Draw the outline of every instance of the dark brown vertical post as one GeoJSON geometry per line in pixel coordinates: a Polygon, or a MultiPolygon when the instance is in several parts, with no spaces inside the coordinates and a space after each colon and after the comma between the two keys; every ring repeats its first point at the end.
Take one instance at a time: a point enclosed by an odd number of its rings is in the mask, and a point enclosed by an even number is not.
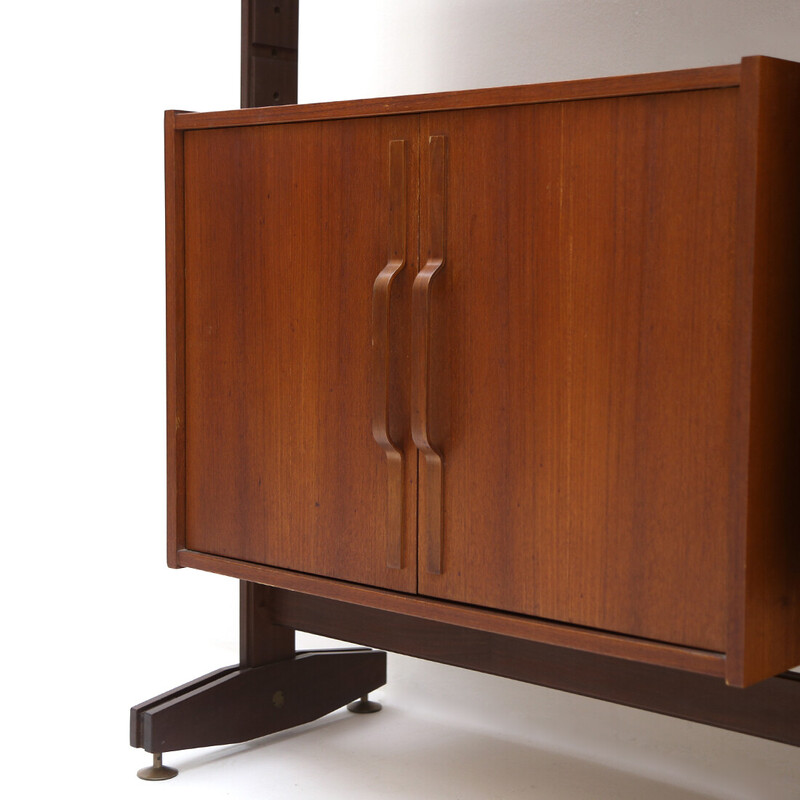
{"type": "Polygon", "coordinates": [[[294,629],[274,624],[272,614],[272,594],[274,590],[270,587],[246,581],[240,581],[240,667],[254,667],[294,657],[295,653],[294,629]]]}
{"type": "Polygon", "coordinates": [[[242,0],[241,107],[253,107],[297,103],[298,12],[299,0],[242,0]]]}

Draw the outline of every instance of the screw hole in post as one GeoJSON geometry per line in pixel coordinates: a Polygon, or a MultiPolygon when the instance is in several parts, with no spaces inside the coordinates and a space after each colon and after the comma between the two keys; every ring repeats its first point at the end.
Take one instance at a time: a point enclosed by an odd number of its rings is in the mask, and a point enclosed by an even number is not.
{"type": "Polygon", "coordinates": [[[273,99],[274,101],[278,101],[280,98],[279,91],[278,93],[277,91],[273,93],[273,99]]]}
{"type": "Polygon", "coordinates": [[[276,5],[273,10],[275,14],[279,14],[281,9],[280,10],[280,6],[276,5]]]}

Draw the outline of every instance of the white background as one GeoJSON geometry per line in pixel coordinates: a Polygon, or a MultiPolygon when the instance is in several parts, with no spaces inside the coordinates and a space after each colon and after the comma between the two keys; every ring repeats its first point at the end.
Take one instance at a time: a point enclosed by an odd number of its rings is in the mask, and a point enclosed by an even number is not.
{"type": "MultiPolygon", "coordinates": [[[[136,780],[135,770],[148,759],[128,746],[128,706],[237,659],[236,581],[165,566],[163,193],[162,114],[165,108],[202,110],[239,105],[239,3],[234,0],[140,0],[137,4],[76,0],[67,2],[6,2],[0,12],[0,74],[2,78],[0,353],[0,536],[4,545],[2,592],[4,795],[14,797],[464,798],[564,798],[783,800],[800,797],[800,754],[793,748],[465,671],[393,656],[381,714],[363,718],[339,712],[305,728],[246,745],[172,754],[165,759],[182,770],[178,779],[157,786],[136,780]]],[[[800,59],[800,1],[596,2],[301,0],[300,98],[307,101],[595,76],[738,61],[742,55],[758,53],[800,59]]]]}

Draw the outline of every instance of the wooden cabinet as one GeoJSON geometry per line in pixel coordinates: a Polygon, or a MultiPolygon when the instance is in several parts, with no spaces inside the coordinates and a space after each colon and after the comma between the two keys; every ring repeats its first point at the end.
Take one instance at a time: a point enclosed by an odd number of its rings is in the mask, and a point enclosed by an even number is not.
{"type": "Polygon", "coordinates": [[[167,113],[170,565],[205,569],[293,591],[465,628],[717,676],[741,687],[800,663],[800,542],[795,478],[798,447],[800,207],[800,68],[787,62],[753,57],[735,66],[644,76],[370,101],[199,114],[167,113]]]}

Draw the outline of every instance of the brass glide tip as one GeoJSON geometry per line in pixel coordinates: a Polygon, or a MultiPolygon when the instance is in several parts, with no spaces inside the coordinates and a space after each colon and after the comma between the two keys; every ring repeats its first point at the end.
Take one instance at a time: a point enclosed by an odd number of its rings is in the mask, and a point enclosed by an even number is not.
{"type": "Polygon", "coordinates": [[[137,770],[137,775],[140,779],[152,781],[157,781],[170,779],[174,777],[178,774],[178,770],[170,767],[164,766],[162,762],[162,753],[153,753],[153,765],[137,770]]]}

